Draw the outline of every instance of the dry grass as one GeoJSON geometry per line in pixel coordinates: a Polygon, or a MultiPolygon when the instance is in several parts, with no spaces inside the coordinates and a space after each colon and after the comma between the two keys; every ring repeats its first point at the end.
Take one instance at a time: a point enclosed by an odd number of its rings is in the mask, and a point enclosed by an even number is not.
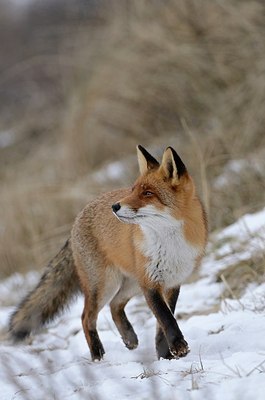
{"type": "Polygon", "coordinates": [[[222,295],[223,298],[232,298],[237,299],[241,297],[244,293],[246,287],[251,283],[255,282],[260,284],[264,282],[265,270],[265,260],[264,256],[260,255],[259,257],[254,257],[244,261],[240,261],[230,266],[225,268],[225,270],[220,272],[217,277],[217,282],[223,282],[225,290],[222,295]]]}
{"type": "Polygon", "coordinates": [[[39,187],[37,185],[33,188],[18,188],[11,194],[9,190],[2,193],[1,204],[1,209],[5,212],[1,212],[2,221],[6,224],[1,234],[0,250],[1,258],[1,271],[0,276],[3,277],[17,271],[40,268],[49,261],[49,255],[55,253],[63,242],[69,235],[74,216],[78,209],[70,196],[66,196],[56,188],[47,186],[39,187]]]}
{"type": "Polygon", "coordinates": [[[147,2],[103,1],[96,18],[87,20],[80,18],[73,22],[42,24],[28,40],[27,51],[10,60],[10,68],[4,68],[0,81],[0,89],[5,95],[5,106],[0,116],[0,128],[14,131],[15,143],[0,150],[0,164],[1,202],[0,217],[1,241],[0,245],[1,265],[0,277],[15,271],[41,267],[68,235],[75,215],[90,196],[104,189],[101,185],[95,185],[90,174],[108,162],[119,159],[128,159],[128,179],[109,183],[107,188],[132,182],[137,173],[136,164],[129,156],[134,158],[135,144],[142,143],[159,156],[166,146],[171,145],[179,151],[194,176],[210,215],[211,229],[219,228],[248,211],[256,210],[264,205],[265,115],[265,32],[264,5],[263,1],[173,0],[162,2],[154,0],[147,2]],[[243,168],[237,172],[228,168],[230,160],[244,160],[243,168]],[[12,96],[14,90],[22,98],[15,104],[12,96]],[[216,186],[216,179],[225,173],[226,179],[216,186]],[[23,102],[23,95],[29,100],[23,102]]]}

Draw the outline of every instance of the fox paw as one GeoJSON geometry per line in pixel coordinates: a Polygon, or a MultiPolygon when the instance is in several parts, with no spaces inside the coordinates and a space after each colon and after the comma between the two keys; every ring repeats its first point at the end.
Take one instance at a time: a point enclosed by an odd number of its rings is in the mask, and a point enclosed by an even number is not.
{"type": "Polygon", "coordinates": [[[169,349],[171,354],[173,357],[173,358],[177,359],[181,357],[185,357],[189,352],[190,350],[188,346],[188,343],[182,338],[173,346],[169,349]]]}
{"type": "Polygon", "coordinates": [[[129,350],[133,350],[133,349],[137,348],[138,344],[138,340],[137,336],[134,331],[130,331],[123,339],[125,345],[129,350]]]}
{"type": "Polygon", "coordinates": [[[93,353],[91,355],[92,357],[92,361],[99,361],[104,358],[103,357],[105,353],[105,351],[101,343],[100,343],[98,347],[93,349],[93,353]]]}

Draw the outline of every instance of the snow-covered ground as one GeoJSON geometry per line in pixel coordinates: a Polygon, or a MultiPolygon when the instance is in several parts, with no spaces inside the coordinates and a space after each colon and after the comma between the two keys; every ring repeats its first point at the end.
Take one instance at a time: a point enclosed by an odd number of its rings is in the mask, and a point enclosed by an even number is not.
{"type": "MultiPolygon", "coordinates": [[[[177,360],[157,360],[154,347],[155,323],[154,318],[141,297],[132,300],[127,308],[130,319],[134,326],[139,338],[139,347],[131,352],[125,348],[114,325],[107,307],[101,312],[98,326],[100,335],[106,351],[104,361],[94,363],[90,361],[90,356],[81,326],[80,317],[83,305],[81,297],[67,312],[39,334],[30,339],[27,344],[14,346],[4,336],[3,331],[0,347],[0,399],[99,399],[114,400],[133,399],[184,400],[188,399],[219,400],[265,400],[265,283],[258,285],[251,282],[240,299],[221,299],[225,284],[216,281],[216,274],[239,260],[247,260],[257,253],[264,256],[265,242],[265,209],[258,214],[249,215],[212,237],[198,280],[193,283],[183,285],[176,310],[184,317],[179,323],[191,350],[187,357],[177,360]]],[[[4,330],[13,307],[9,305],[34,285],[39,276],[35,273],[30,273],[25,277],[16,275],[0,283],[0,329],[4,330]]]]}

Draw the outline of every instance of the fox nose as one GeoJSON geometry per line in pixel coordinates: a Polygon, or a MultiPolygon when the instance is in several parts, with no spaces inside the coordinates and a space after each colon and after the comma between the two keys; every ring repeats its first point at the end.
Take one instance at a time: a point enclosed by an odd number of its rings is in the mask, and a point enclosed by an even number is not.
{"type": "Polygon", "coordinates": [[[116,203],[112,205],[112,209],[114,213],[115,212],[116,213],[121,207],[120,203],[116,203]]]}

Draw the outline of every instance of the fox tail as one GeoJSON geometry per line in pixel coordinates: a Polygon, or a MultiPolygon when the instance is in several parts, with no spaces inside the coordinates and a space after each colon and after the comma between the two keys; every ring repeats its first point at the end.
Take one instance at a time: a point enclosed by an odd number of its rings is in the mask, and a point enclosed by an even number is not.
{"type": "Polygon", "coordinates": [[[64,246],[48,265],[35,289],[32,290],[21,302],[15,311],[11,316],[9,323],[9,332],[12,339],[16,341],[22,340],[29,336],[31,332],[37,331],[41,326],[50,321],[65,308],[70,301],[80,290],[78,278],[76,274],[70,240],[67,240],[64,246]]]}

